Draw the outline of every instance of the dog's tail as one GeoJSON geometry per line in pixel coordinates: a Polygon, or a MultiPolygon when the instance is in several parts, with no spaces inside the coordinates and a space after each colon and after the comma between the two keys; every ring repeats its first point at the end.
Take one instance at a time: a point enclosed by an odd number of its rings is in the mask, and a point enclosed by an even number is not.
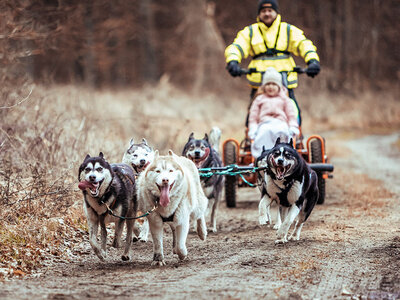
{"type": "Polygon", "coordinates": [[[209,142],[212,148],[219,153],[220,152],[219,150],[221,135],[221,131],[218,127],[214,126],[211,130],[209,134],[209,142]]]}

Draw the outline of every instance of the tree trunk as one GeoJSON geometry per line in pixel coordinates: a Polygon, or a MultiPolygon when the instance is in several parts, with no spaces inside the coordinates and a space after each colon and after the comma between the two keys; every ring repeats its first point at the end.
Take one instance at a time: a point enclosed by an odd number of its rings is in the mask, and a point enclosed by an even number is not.
{"type": "Polygon", "coordinates": [[[144,31],[141,35],[141,55],[143,59],[144,63],[140,65],[142,65],[142,74],[145,81],[154,82],[158,79],[158,59],[157,59],[155,43],[156,37],[156,32],[154,24],[154,17],[152,7],[152,0],[139,0],[139,8],[141,20],[144,25],[144,31]]]}

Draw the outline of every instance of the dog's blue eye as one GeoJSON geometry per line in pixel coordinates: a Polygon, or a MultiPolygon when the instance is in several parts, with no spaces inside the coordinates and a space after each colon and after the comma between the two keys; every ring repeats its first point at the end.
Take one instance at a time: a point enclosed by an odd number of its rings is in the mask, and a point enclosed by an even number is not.
{"type": "Polygon", "coordinates": [[[157,173],[158,173],[162,172],[159,170],[154,171],[157,173]]]}
{"type": "Polygon", "coordinates": [[[137,157],[137,154],[134,154],[133,157],[137,157]]]}
{"type": "Polygon", "coordinates": [[[169,171],[170,172],[174,172],[171,168],[169,171]]]}

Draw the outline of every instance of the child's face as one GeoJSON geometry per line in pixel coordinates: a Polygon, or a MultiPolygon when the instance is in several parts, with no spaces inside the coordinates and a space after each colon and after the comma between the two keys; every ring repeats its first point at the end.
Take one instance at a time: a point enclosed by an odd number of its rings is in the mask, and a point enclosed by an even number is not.
{"type": "Polygon", "coordinates": [[[277,96],[280,90],[279,86],[276,84],[271,82],[266,84],[265,85],[264,90],[267,95],[268,96],[270,97],[277,96]]]}

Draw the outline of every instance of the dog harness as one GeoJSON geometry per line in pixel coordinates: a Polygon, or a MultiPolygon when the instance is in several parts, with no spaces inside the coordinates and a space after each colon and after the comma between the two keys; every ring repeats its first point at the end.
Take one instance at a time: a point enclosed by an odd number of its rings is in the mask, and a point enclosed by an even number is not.
{"type": "MultiPolygon", "coordinates": [[[[161,216],[161,214],[158,215],[162,218],[163,223],[168,222],[172,222],[175,215],[175,210],[170,216],[166,217],[161,216]]],[[[159,198],[160,197],[155,197],[154,196],[153,201],[155,204],[155,209],[158,208],[159,198]]]]}
{"type": "Polygon", "coordinates": [[[172,222],[175,215],[175,211],[173,214],[168,217],[164,217],[160,215],[161,218],[164,223],[167,222],[172,222]]]}

